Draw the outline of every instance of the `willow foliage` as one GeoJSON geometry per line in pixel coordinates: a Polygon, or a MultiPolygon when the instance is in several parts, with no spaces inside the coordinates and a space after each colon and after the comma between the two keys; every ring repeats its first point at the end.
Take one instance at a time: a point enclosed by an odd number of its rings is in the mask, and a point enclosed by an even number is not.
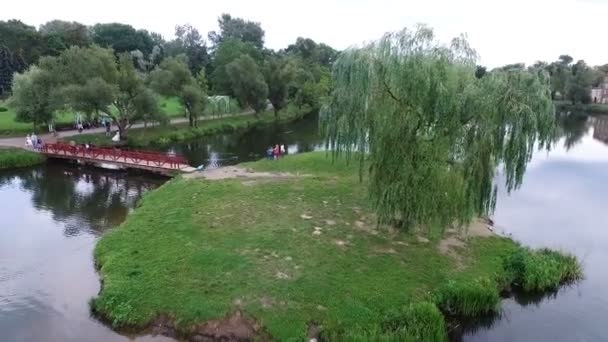
{"type": "Polygon", "coordinates": [[[380,223],[397,223],[404,227],[444,228],[453,223],[466,224],[475,216],[485,214],[493,210],[496,198],[495,176],[498,166],[503,167],[507,190],[512,190],[520,184],[536,141],[541,147],[548,146],[553,126],[554,111],[550,96],[549,79],[543,72],[513,71],[492,71],[480,78],[475,77],[477,55],[463,37],[455,38],[449,46],[437,43],[431,29],[421,25],[414,31],[405,30],[385,35],[382,39],[365,46],[344,51],[333,66],[334,89],[333,95],[322,116],[327,145],[335,155],[358,158],[362,174],[369,172],[369,194],[380,223]]]}

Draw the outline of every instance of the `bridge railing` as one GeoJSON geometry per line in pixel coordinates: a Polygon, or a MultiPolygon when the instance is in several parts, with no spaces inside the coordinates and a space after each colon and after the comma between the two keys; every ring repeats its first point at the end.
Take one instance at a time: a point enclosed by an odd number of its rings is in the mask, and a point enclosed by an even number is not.
{"type": "Polygon", "coordinates": [[[70,156],[76,158],[83,158],[120,163],[132,164],[166,168],[177,169],[189,167],[187,159],[182,156],[165,153],[144,151],[122,150],[118,149],[91,147],[87,148],[81,145],[72,145],[61,143],[50,143],[44,145],[41,150],[42,153],[53,155],[70,156]]]}

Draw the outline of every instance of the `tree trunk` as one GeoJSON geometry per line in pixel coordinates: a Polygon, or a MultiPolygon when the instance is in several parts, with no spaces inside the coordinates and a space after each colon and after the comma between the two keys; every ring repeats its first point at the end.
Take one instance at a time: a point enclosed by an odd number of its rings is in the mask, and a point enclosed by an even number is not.
{"type": "Polygon", "coordinates": [[[117,125],[121,141],[126,141],[128,138],[128,121],[124,120],[119,120],[121,121],[117,121],[117,125]]]}
{"type": "Polygon", "coordinates": [[[277,111],[276,107],[273,106],[275,118],[275,120],[279,120],[278,119],[279,114],[278,116],[278,109],[277,111]]]}

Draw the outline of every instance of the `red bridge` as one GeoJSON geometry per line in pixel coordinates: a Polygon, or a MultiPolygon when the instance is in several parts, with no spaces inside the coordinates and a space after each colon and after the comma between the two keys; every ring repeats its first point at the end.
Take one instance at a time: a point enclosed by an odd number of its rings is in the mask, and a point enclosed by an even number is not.
{"type": "Polygon", "coordinates": [[[175,172],[191,172],[195,170],[183,156],[173,154],[144,151],[122,150],[109,148],[87,147],[80,145],[73,146],[68,144],[58,143],[51,143],[43,146],[40,152],[52,158],[69,159],[98,165],[101,164],[111,164],[121,168],[130,168],[146,170],[159,173],[167,174],[171,174],[175,172]]]}

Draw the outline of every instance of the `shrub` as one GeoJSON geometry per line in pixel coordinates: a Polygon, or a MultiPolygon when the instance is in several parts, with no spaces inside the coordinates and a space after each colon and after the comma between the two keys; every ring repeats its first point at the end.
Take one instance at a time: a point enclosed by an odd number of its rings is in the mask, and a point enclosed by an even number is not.
{"type": "Polygon", "coordinates": [[[441,310],[449,315],[471,317],[498,311],[500,301],[500,296],[497,288],[496,283],[486,278],[479,278],[472,281],[450,281],[445,285],[439,288],[434,295],[434,301],[441,310]]]}
{"type": "Polygon", "coordinates": [[[560,284],[574,281],[582,278],[582,266],[573,255],[547,249],[542,249],[535,251],[523,248],[513,253],[505,258],[504,263],[504,267],[507,273],[511,275],[513,283],[521,287],[527,291],[541,291],[557,289],[560,284]]]}
{"type": "Polygon", "coordinates": [[[323,335],[323,340],[332,341],[365,341],[410,342],[419,341],[442,342],[447,340],[445,322],[443,316],[439,310],[434,304],[427,302],[420,302],[391,312],[387,314],[382,324],[376,324],[366,327],[362,327],[345,331],[335,331],[327,333],[323,335]]]}
{"type": "Polygon", "coordinates": [[[7,112],[8,110],[6,107],[0,106],[0,112],[7,112]]]}

